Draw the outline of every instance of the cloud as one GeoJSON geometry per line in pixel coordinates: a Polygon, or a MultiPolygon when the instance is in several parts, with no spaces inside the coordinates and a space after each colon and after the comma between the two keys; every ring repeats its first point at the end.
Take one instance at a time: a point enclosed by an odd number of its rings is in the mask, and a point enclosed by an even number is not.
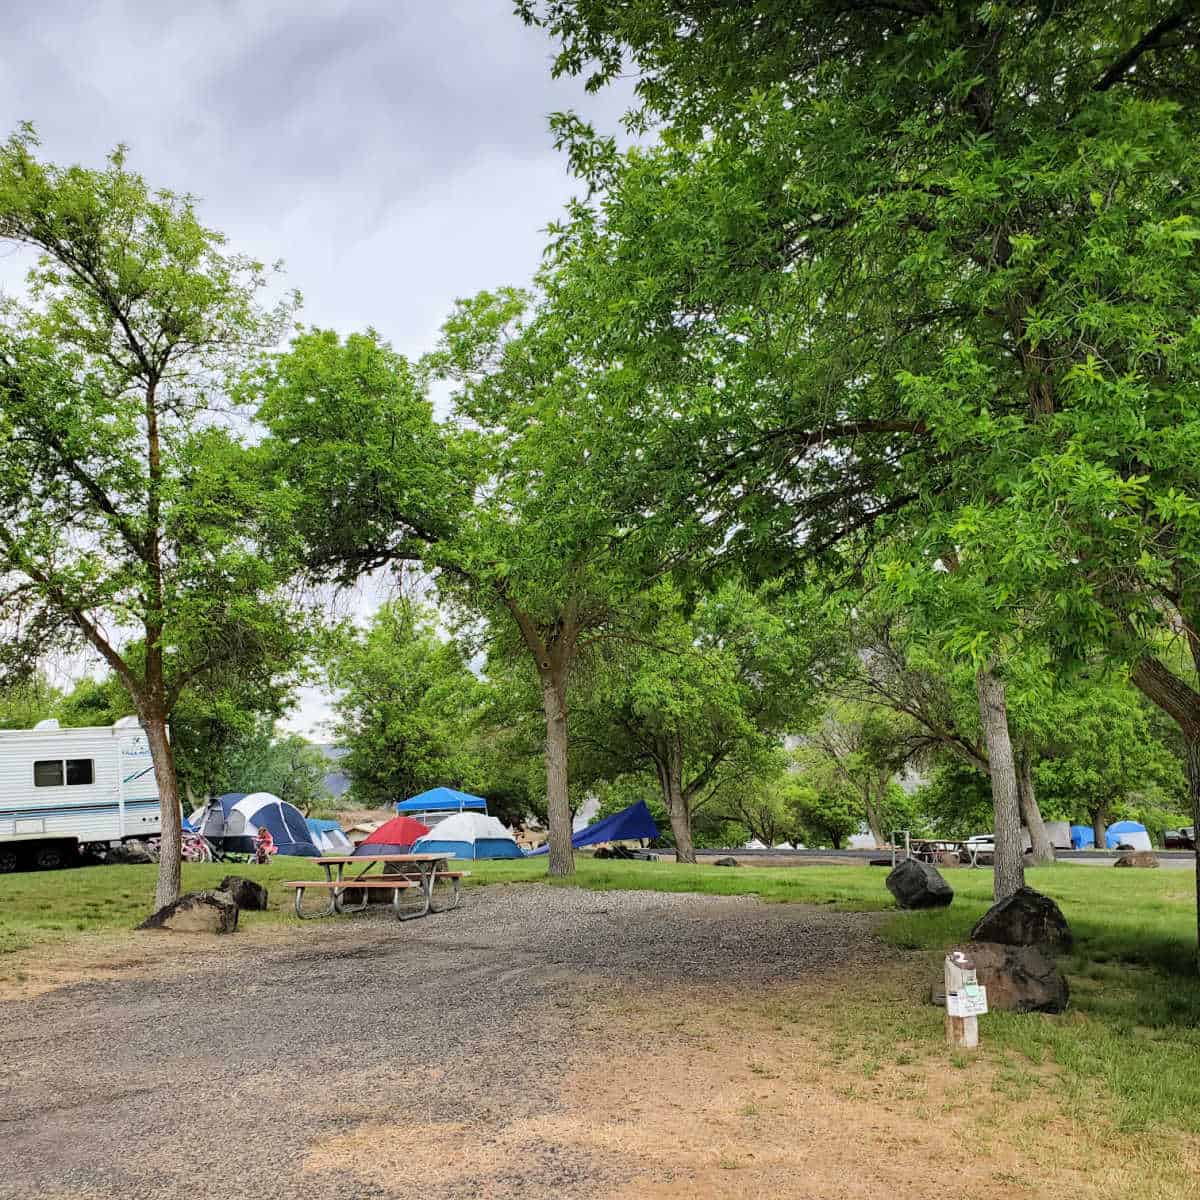
{"type": "MultiPolygon", "coordinates": [[[[576,107],[605,130],[616,131],[625,95],[586,96],[577,82],[550,79],[551,43],[513,16],[506,0],[98,0],[8,0],[0,91],[0,135],[26,119],[36,123],[48,158],[97,165],[117,142],[130,145],[130,163],[154,184],[198,195],[202,219],[227,233],[232,248],[286,264],[286,282],[306,296],[302,320],[348,331],[374,325],[408,355],[427,349],[452,301],[488,286],[526,283],[540,261],[544,228],[579,187],[552,146],[546,119],[553,110],[576,107]]],[[[327,713],[327,697],[309,691],[291,725],[306,732],[327,713]]],[[[0,262],[0,281],[10,287],[19,279],[19,256],[0,262]]]]}

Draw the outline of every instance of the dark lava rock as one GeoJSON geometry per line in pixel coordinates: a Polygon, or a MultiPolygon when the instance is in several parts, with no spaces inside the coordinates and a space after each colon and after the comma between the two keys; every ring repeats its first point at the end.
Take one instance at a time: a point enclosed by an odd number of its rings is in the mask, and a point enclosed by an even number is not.
{"type": "Polygon", "coordinates": [[[1007,945],[1036,946],[1052,954],[1069,951],[1073,944],[1073,935],[1059,906],[1050,898],[1028,887],[1022,887],[1011,895],[995,903],[974,926],[970,935],[972,941],[1001,943],[1007,945]]]}
{"type": "MultiPolygon", "coordinates": [[[[988,1010],[1059,1013],[1065,1010],[1069,1001],[1069,985],[1053,959],[1035,946],[1019,946],[973,941],[953,948],[948,953],[959,949],[974,963],[979,983],[987,989],[988,1010]]],[[[944,968],[940,965],[931,989],[932,1003],[945,1005],[944,968]]]]}
{"type": "Polygon", "coordinates": [[[920,909],[946,907],[952,902],[954,891],[934,866],[912,858],[900,861],[889,873],[885,881],[887,888],[895,898],[898,906],[903,909],[920,909]]]}
{"type": "Polygon", "coordinates": [[[738,860],[731,856],[725,856],[714,861],[712,865],[718,867],[735,867],[739,866],[738,860]]]}
{"type": "Polygon", "coordinates": [[[217,891],[202,891],[183,894],[177,901],[160,909],[135,928],[141,930],[162,929],[174,932],[229,933],[236,930],[238,917],[238,905],[228,893],[217,891]]]}
{"type": "Polygon", "coordinates": [[[229,893],[233,898],[239,909],[253,911],[266,911],[268,907],[268,890],[258,883],[240,876],[228,875],[220,882],[218,890],[229,893]]]}
{"type": "Polygon", "coordinates": [[[1125,868],[1160,868],[1160,861],[1154,853],[1147,851],[1130,851],[1123,854],[1114,862],[1113,866],[1125,868]]]}

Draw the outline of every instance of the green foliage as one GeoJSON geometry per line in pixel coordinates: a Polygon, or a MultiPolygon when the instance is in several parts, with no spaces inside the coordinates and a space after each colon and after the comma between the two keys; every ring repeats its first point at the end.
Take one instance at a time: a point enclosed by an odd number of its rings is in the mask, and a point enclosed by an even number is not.
{"type": "Polygon", "coordinates": [[[61,694],[39,673],[24,681],[0,690],[0,729],[31,729],[38,721],[53,715],[61,702],[61,694]]]}
{"type": "Polygon", "coordinates": [[[336,689],[337,739],[349,751],[340,763],[350,776],[353,802],[370,807],[385,806],[439,785],[473,790],[481,776],[479,757],[471,748],[485,699],[483,684],[471,671],[458,644],[439,635],[433,611],[403,599],[383,604],[364,633],[343,635],[330,650],[330,680],[336,689]]]}
{"type": "Polygon", "coordinates": [[[628,606],[624,619],[641,632],[597,645],[573,695],[572,718],[581,778],[586,782],[645,769],[657,775],[659,792],[669,797],[674,786],[690,812],[726,804],[728,792],[748,789],[779,771],[778,753],[782,735],[804,728],[816,715],[821,685],[839,667],[825,613],[815,597],[769,585],[755,592],[732,580],[696,597],[689,605],[676,587],[662,583],[628,606]]]}
{"type": "Polygon", "coordinates": [[[218,795],[228,791],[248,792],[266,791],[293,805],[306,814],[313,814],[318,807],[323,810],[329,804],[323,781],[330,767],[322,751],[297,734],[277,735],[271,722],[261,720],[253,733],[242,737],[225,750],[218,773],[214,774],[210,793],[218,795]]]}

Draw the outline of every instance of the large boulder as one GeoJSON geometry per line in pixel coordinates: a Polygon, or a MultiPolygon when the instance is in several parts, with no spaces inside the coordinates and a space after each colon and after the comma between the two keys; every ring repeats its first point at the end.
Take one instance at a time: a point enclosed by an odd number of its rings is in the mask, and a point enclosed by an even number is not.
{"type": "Polygon", "coordinates": [[[1059,906],[1050,898],[1028,887],[1022,887],[1013,894],[995,903],[974,926],[970,935],[971,941],[1000,943],[1005,945],[1036,946],[1052,954],[1069,951],[1073,944],[1073,935],[1059,906]]]}
{"type": "Polygon", "coordinates": [[[264,911],[268,909],[268,890],[258,883],[241,876],[229,875],[224,878],[219,885],[218,890],[230,894],[240,910],[264,911]]]}
{"type": "MultiPolygon", "coordinates": [[[[1069,1001],[1069,987],[1066,979],[1051,957],[1035,946],[1019,946],[973,941],[953,948],[947,954],[959,949],[974,963],[978,980],[987,990],[988,1010],[1059,1013],[1065,1010],[1069,1001]]],[[[933,1004],[945,1005],[944,968],[940,963],[930,991],[933,1004]]]]}
{"type": "Polygon", "coordinates": [[[160,909],[136,927],[140,930],[161,929],[175,932],[224,934],[236,931],[238,916],[238,905],[229,893],[218,891],[202,891],[184,894],[176,901],[160,909]]]}
{"type": "Polygon", "coordinates": [[[1147,851],[1129,851],[1122,854],[1114,863],[1114,867],[1129,868],[1160,868],[1160,861],[1154,853],[1147,851]]]}
{"type": "Polygon", "coordinates": [[[735,867],[739,866],[738,860],[731,856],[725,856],[714,861],[712,865],[718,867],[735,867]]]}
{"type": "Polygon", "coordinates": [[[933,865],[910,858],[901,861],[890,871],[884,883],[895,898],[898,906],[903,909],[921,909],[945,907],[952,902],[954,891],[933,865]]]}

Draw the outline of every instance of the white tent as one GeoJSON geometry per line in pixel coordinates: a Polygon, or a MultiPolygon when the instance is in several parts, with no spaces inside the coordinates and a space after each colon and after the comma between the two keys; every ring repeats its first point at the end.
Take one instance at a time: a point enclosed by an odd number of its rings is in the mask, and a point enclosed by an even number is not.
{"type": "Polygon", "coordinates": [[[413,853],[443,852],[462,859],[521,858],[523,854],[510,832],[498,819],[480,812],[464,811],[456,813],[442,821],[424,837],[418,839],[413,845],[413,853]]]}

